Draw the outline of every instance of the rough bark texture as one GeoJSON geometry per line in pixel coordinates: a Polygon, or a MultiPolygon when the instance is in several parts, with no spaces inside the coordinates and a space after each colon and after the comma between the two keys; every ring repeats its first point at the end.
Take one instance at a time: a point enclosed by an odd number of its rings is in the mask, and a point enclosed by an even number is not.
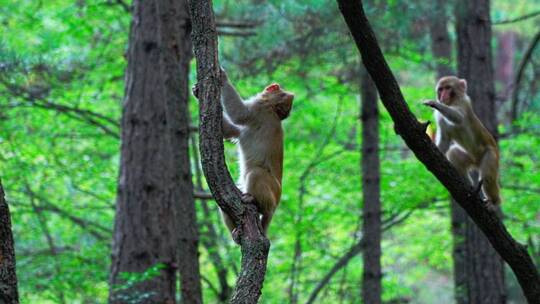
{"type": "Polygon", "coordinates": [[[221,124],[222,110],[219,98],[221,81],[217,50],[217,34],[211,0],[205,1],[191,1],[191,13],[193,29],[192,38],[197,65],[197,73],[200,120],[199,134],[200,141],[201,161],[207,182],[212,193],[221,209],[228,214],[240,231],[240,241],[242,256],[240,273],[230,303],[256,303],[260,296],[266,270],[266,265],[270,244],[268,240],[262,233],[257,209],[251,200],[247,199],[242,200],[240,190],[235,186],[225,163],[223,147],[223,138],[221,124]]]}
{"type": "Polygon", "coordinates": [[[12,228],[10,216],[9,207],[6,201],[2,185],[0,181],[0,303],[4,304],[19,304],[16,272],[16,266],[14,244],[11,226],[12,228]]]}
{"type": "Polygon", "coordinates": [[[429,26],[431,41],[431,48],[434,59],[435,57],[436,63],[437,79],[449,75],[454,75],[454,70],[452,66],[452,46],[450,36],[448,30],[448,17],[446,11],[447,0],[436,0],[434,2],[430,16],[430,21],[429,26]]]}
{"type": "Polygon", "coordinates": [[[364,13],[361,1],[353,0],[338,0],[339,7],[351,32],[362,57],[365,66],[376,85],[382,101],[394,121],[396,131],[402,138],[428,170],[433,173],[480,228],[497,251],[510,266],[516,275],[526,296],[531,303],[540,303],[540,280],[538,271],[525,247],[513,239],[502,222],[494,212],[490,211],[480,196],[457,171],[437,148],[425,133],[426,126],[420,123],[414,116],[407,105],[396,81],[383,56],[371,27],[364,13]]]}
{"type": "Polygon", "coordinates": [[[187,303],[201,303],[201,298],[198,265],[197,243],[198,239],[193,202],[193,189],[189,167],[188,148],[189,128],[187,110],[187,81],[190,45],[186,3],[182,1],[163,0],[149,1],[135,0],[133,7],[133,16],[129,44],[125,99],[123,104],[121,157],[110,282],[112,287],[110,295],[110,303],[175,303],[177,272],[178,267],[182,274],[182,298],[187,303]],[[148,279],[131,285],[126,285],[121,273],[139,273],[147,271],[156,265],[160,269],[148,279]]]}
{"type": "MultiPolygon", "coordinates": [[[[458,47],[458,76],[468,80],[468,93],[472,100],[474,111],[491,133],[497,138],[497,125],[494,82],[494,73],[492,63],[491,40],[490,7],[490,0],[459,0],[456,6],[456,27],[458,47]]],[[[455,295],[457,303],[506,303],[506,294],[504,280],[504,264],[487,239],[474,222],[465,215],[465,211],[455,204],[452,209],[453,216],[452,220],[454,235],[454,257],[463,264],[455,268],[455,295]]]]}
{"type": "Polygon", "coordinates": [[[379,141],[379,116],[377,102],[377,90],[370,77],[367,72],[363,71],[361,77],[361,91],[362,95],[361,102],[362,142],[361,153],[363,211],[363,243],[364,247],[363,256],[362,299],[364,303],[369,303],[376,304],[381,303],[381,294],[382,290],[381,283],[382,276],[381,263],[381,236],[382,238],[381,225],[380,178],[379,141]]]}

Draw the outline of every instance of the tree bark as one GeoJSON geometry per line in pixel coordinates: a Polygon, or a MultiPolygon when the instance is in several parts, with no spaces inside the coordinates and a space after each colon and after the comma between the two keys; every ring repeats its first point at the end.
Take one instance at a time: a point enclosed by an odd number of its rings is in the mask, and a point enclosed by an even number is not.
{"type": "Polygon", "coordinates": [[[382,101],[395,123],[395,130],[403,139],[416,156],[436,177],[449,191],[453,197],[481,229],[496,250],[510,266],[516,275],[527,298],[532,303],[540,303],[540,279],[538,271],[525,247],[513,239],[496,213],[491,211],[474,188],[468,183],[448,161],[432,142],[425,132],[426,126],[417,120],[408,107],[396,81],[379,47],[372,29],[364,13],[361,1],[353,0],[338,0],[339,7],[360,52],[365,66],[376,85],[382,101]]]}
{"type": "MultiPolygon", "coordinates": [[[[460,0],[456,6],[456,27],[458,47],[458,76],[468,80],[468,94],[471,98],[475,113],[492,134],[497,138],[497,110],[495,102],[494,73],[492,63],[491,41],[490,0],[476,0],[472,1],[460,0]]],[[[452,223],[454,230],[454,257],[463,263],[455,268],[455,295],[457,303],[506,303],[506,294],[504,280],[504,263],[475,223],[469,218],[461,207],[454,205],[452,209],[453,216],[452,223]]]]}
{"type": "Polygon", "coordinates": [[[382,277],[381,262],[381,240],[382,236],[381,227],[380,174],[379,145],[379,122],[377,100],[377,90],[370,77],[367,72],[363,70],[361,77],[361,88],[362,92],[361,105],[362,139],[362,143],[361,154],[363,210],[363,244],[364,248],[363,255],[362,298],[364,303],[369,303],[376,304],[381,303],[381,296],[382,290],[381,281],[382,277]]]}
{"type": "Polygon", "coordinates": [[[109,299],[111,303],[124,303],[136,301],[140,303],[175,303],[178,268],[182,275],[182,298],[187,303],[201,303],[201,296],[197,250],[198,236],[195,217],[188,149],[189,129],[187,106],[190,50],[187,5],[184,1],[158,0],[154,1],[137,1],[133,2],[133,18],[129,42],[125,100],[123,106],[121,159],[110,278],[111,290],[109,299]],[[150,277],[128,284],[122,273],[132,274],[147,272],[150,277]]]}
{"type": "Polygon", "coordinates": [[[431,48],[434,59],[435,57],[436,63],[437,79],[449,75],[454,75],[454,70],[452,66],[452,45],[448,29],[448,17],[446,12],[447,0],[436,0],[432,7],[432,11],[430,14],[429,26],[431,41],[431,48]]]}
{"type": "Polygon", "coordinates": [[[10,216],[9,207],[5,199],[4,190],[0,181],[0,303],[11,304],[19,304],[16,271],[16,264],[14,244],[11,221],[10,216]]]}
{"type": "Polygon", "coordinates": [[[242,254],[241,269],[230,303],[256,303],[260,297],[266,271],[266,266],[270,244],[268,240],[262,233],[258,212],[252,198],[245,196],[241,197],[241,192],[235,185],[227,168],[224,157],[223,138],[221,123],[222,111],[220,100],[221,77],[217,50],[217,34],[211,0],[190,2],[193,29],[192,38],[197,65],[197,83],[199,103],[200,126],[199,131],[201,158],[204,174],[210,189],[219,206],[231,219],[239,231],[241,250],[242,254]]]}

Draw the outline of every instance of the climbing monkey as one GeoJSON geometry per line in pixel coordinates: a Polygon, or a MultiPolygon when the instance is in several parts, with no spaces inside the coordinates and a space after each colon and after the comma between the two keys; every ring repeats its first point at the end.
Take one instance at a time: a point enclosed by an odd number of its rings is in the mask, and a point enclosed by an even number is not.
{"type": "MultiPolygon", "coordinates": [[[[237,140],[240,170],[240,187],[243,192],[252,195],[257,203],[258,210],[261,215],[261,221],[264,234],[267,235],[268,228],[280,200],[282,187],[283,147],[283,131],[281,122],[288,117],[291,110],[294,97],[292,93],[285,91],[277,84],[272,84],[266,87],[262,92],[247,100],[243,101],[228,79],[227,74],[222,70],[222,84],[221,101],[224,109],[223,126],[224,138],[237,140]]],[[[235,226],[229,217],[222,212],[225,223],[235,238],[234,234],[235,226]]]]}
{"type": "Polygon", "coordinates": [[[495,139],[484,126],[473,111],[470,98],[467,94],[467,84],[465,80],[452,76],[441,77],[436,86],[437,101],[427,101],[423,104],[434,109],[437,126],[435,141],[437,147],[446,155],[449,160],[459,171],[463,175],[470,179],[469,170],[478,170],[483,193],[489,202],[498,206],[501,202],[499,191],[499,153],[495,139]]]}

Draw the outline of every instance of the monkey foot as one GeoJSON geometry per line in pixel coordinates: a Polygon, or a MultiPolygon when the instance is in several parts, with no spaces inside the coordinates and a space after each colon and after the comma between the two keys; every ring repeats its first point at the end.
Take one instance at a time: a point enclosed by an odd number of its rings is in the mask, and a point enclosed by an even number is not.
{"type": "Polygon", "coordinates": [[[255,199],[251,194],[247,193],[243,193],[241,197],[242,202],[246,204],[251,204],[255,203],[255,199]]]}

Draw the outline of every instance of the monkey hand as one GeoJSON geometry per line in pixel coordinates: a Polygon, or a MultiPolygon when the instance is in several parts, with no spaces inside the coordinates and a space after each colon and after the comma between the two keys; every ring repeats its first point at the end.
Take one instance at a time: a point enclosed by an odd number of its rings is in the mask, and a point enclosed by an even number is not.
{"type": "Polygon", "coordinates": [[[197,99],[199,98],[198,93],[199,95],[199,89],[198,84],[195,84],[192,88],[192,93],[197,99]]]}
{"type": "Polygon", "coordinates": [[[431,108],[436,108],[437,106],[437,102],[436,102],[432,100],[427,100],[429,101],[425,101],[422,103],[426,106],[433,107],[431,108]]]}

